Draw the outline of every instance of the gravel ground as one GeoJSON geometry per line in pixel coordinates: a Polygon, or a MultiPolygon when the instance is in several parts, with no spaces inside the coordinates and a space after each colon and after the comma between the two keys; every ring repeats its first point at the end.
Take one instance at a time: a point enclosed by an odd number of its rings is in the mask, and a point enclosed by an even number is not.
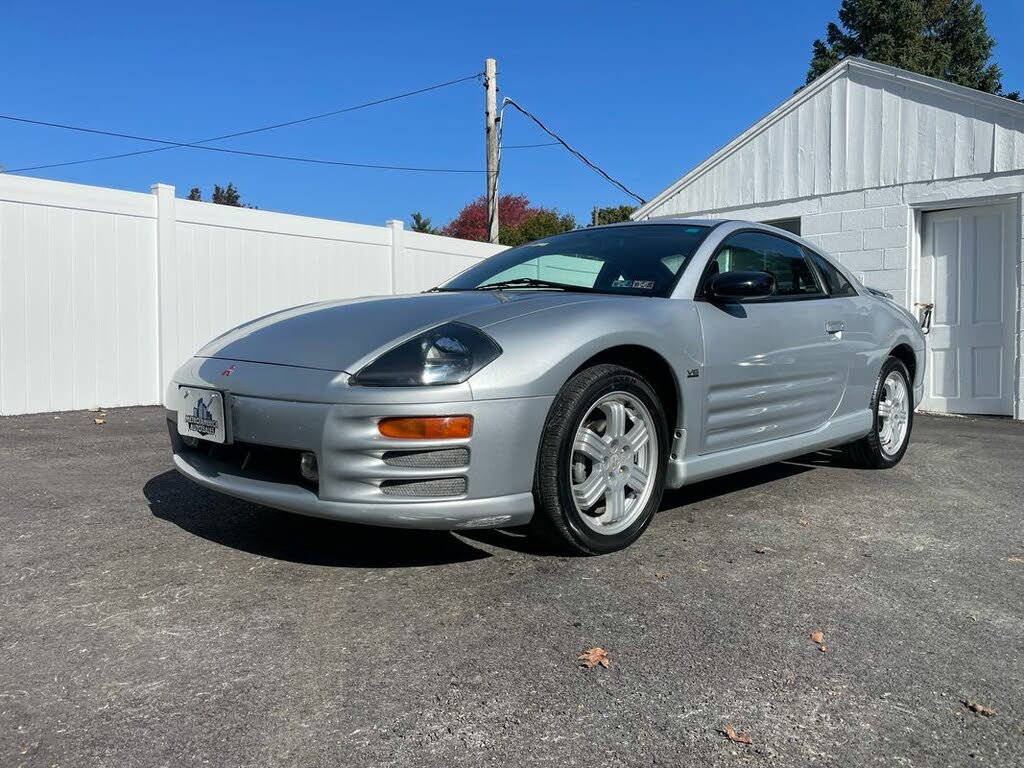
{"type": "Polygon", "coordinates": [[[998,420],[919,417],[903,464],[888,473],[848,470],[823,453],[671,492],[648,533],[627,552],[600,558],[564,558],[539,550],[523,537],[497,532],[466,535],[360,528],[267,510],[205,492],[172,472],[161,410],[111,409],[99,426],[87,412],[0,418],[0,766],[481,766],[698,766],[1023,765],[1024,752],[1024,424],[998,420]],[[610,668],[581,669],[575,658],[593,645],[608,649],[610,668]],[[750,746],[731,742],[722,733],[728,724],[750,736],[750,746]],[[967,699],[996,710],[991,718],[967,709],[967,699]],[[826,649],[808,638],[820,629],[826,649]]]}

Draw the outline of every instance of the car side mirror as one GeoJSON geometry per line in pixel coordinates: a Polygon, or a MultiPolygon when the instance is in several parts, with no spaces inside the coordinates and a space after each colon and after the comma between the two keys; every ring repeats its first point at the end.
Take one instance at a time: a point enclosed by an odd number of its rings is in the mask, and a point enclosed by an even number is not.
{"type": "Polygon", "coordinates": [[[713,299],[743,299],[767,297],[776,294],[776,278],[768,272],[750,271],[731,271],[718,274],[713,278],[708,287],[708,296],[713,299]]]}

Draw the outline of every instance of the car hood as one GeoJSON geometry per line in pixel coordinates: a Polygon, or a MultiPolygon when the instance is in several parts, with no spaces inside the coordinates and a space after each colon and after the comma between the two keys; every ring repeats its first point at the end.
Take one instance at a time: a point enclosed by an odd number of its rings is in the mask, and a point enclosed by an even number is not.
{"type": "Polygon", "coordinates": [[[352,373],[379,353],[412,336],[446,322],[460,321],[480,328],[552,307],[595,299],[595,295],[579,293],[467,291],[428,293],[400,296],[376,297],[310,304],[271,314],[246,323],[213,340],[197,353],[197,357],[275,364],[352,373]]]}

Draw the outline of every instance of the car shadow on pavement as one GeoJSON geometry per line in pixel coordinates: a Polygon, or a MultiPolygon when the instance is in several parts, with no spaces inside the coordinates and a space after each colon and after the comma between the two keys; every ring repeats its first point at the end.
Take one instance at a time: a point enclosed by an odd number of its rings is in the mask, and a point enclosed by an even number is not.
{"type": "Polygon", "coordinates": [[[770,464],[694,483],[675,490],[666,490],[660,509],[664,511],[705,501],[731,493],[770,483],[810,471],[817,466],[823,466],[832,463],[829,457],[818,452],[787,461],[770,464]]]}
{"type": "Polygon", "coordinates": [[[297,563],[338,567],[371,568],[411,567],[449,564],[488,558],[491,554],[446,531],[408,530],[364,526],[288,513],[224,496],[198,486],[172,470],[153,477],[142,488],[153,516],[167,521],[196,536],[221,545],[265,557],[297,563]]]}
{"type": "MultiPolygon", "coordinates": [[[[196,485],[173,470],[151,478],[142,489],[153,515],[201,538],[242,551],[283,561],[338,567],[375,568],[412,567],[449,564],[489,558],[490,552],[474,546],[471,542],[540,557],[562,554],[526,535],[523,530],[466,530],[457,532],[395,529],[358,525],[288,513],[224,496],[196,485]]],[[[838,451],[823,451],[666,491],[659,511],[664,512],[801,474],[822,466],[843,464],[838,451]]]]}

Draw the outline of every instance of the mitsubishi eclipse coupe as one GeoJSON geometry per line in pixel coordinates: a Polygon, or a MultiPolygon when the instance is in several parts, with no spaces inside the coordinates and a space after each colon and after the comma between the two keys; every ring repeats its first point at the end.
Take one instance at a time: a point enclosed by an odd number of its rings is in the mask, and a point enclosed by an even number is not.
{"type": "Polygon", "coordinates": [[[620,224],[572,231],[501,252],[423,294],[314,303],[253,320],[212,341],[176,372],[166,394],[175,467],[200,485],[259,504],[303,514],[376,525],[434,529],[524,527],[569,551],[604,554],[628,546],[646,530],[667,489],[830,447],[844,446],[850,463],[867,468],[892,468],[907,449],[925,370],[925,342],[916,318],[885,295],[872,291],[810,243],[770,226],[738,221],[680,219],[620,224]]]}

